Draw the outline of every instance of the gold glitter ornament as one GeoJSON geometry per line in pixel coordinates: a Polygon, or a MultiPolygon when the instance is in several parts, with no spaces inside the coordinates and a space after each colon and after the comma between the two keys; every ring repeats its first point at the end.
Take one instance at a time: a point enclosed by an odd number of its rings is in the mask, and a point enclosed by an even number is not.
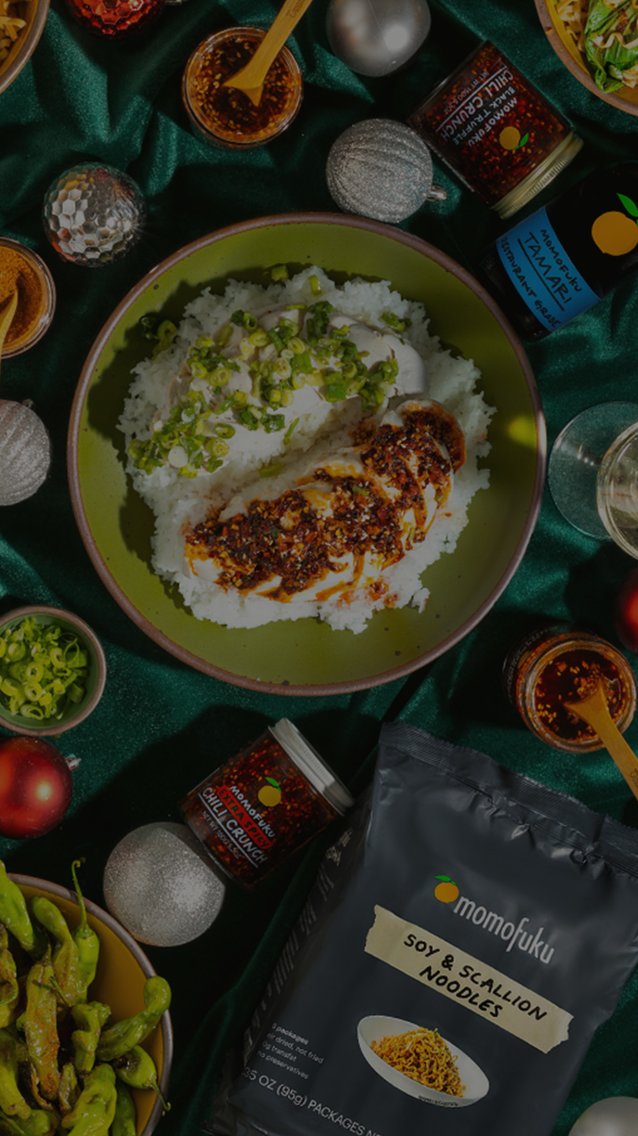
{"type": "Polygon", "coordinates": [[[434,184],[432,162],[428,147],[412,128],[396,120],[375,118],[361,121],[346,129],[333,143],[327,159],[326,176],[329,191],[335,202],[342,210],[359,214],[388,223],[397,223],[412,215],[428,200],[444,200],[446,192],[434,184]]]}
{"type": "Polygon", "coordinates": [[[0,399],[0,506],[12,505],[30,497],[39,489],[48,474],[51,458],[50,438],[39,416],[25,403],[0,399]]]}

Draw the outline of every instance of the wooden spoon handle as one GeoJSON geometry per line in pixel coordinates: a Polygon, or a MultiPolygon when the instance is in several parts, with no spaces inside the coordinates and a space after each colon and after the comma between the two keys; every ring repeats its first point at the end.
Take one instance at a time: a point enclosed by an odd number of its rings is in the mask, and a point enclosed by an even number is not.
{"type": "Polygon", "coordinates": [[[579,703],[566,703],[566,708],[580,717],[594,729],[616,765],[634,796],[638,799],[638,758],[626,741],[611,717],[604,695],[600,690],[600,696],[586,699],[579,703]]]}
{"type": "Polygon", "coordinates": [[[594,727],[634,796],[638,799],[638,758],[626,741],[622,734],[608,714],[604,714],[598,718],[594,727]]]}
{"type": "Polygon", "coordinates": [[[296,25],[312,2],[312,0],[284,0],[282,7],[256,51],[243,72],[246,82],[249,78],[257,87],[263,81],[271,65],[296,25]]]}
{"type": "Polygon", "coordinates": [[[0,357],[1,355],[5,340],[14,318],[17,307],[18,299],[18,293],[15,289],[6,302],[4,307],[0,313],[0,357]]]}

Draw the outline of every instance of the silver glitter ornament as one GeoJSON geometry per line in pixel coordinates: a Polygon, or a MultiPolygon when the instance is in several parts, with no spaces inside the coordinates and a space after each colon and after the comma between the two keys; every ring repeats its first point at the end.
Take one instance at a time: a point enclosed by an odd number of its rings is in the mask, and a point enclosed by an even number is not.
{"type": "Polygon", "coordinates": [[[106,904],[111,912],[140,942],[159,947],[177,946],[195,939],[208,929],[219,913],[225,894],[225,885],[201,850],[201,845],[186,825],[168,822],[156,822],[137,828],[126,835],[113,849],[105,866],[103,887],[106,904]]]}
{"type": "Polygon", "coordinates": [[[101,163],[88,163],[70,168],[55,179],[45,195],[43,217],[45,232],[50,242],[62,258],[87,267],[99,267],[110,263],[124,255],[140,237],[145,215],[144,199],[135,182],[121,171],[101,163]]]}
{"type": "Polygon", "coordinates": [[[431,15],[427,0],[331,0],[328,8],[326,28],[328,39],[333,52],[352,70],[365,76],[376,77],[390,74],[409,60],[417,51],[429,33],[431,24],[431,15]]]}
{"type": "Polygon", "coordinates": [[[27,404],[0,399],[0,506],[11,505],[30,497],[39,489],[48,474],[51,458],[51,449],[49,436],[40,418],[27,404]]]}
{"type": "Polygon", "coordinates": [[[443,200],[446,192],[433,184],[432,162],[428,148],[418,134],[406,124],[388,119],[366,119],[348,128],[333,143],[327,159],[326,176],[329,192],[340,209],[390,223],[402,221],[418,210],[426,200],[443,200]]]}
{"type": "Polygon", "coordinates": [[[607,1098],[597,1102],[583,1113],[571,1130],[569,1136],[635,1136],[638,1131],[638,1099],[620,1096],[607,1098]]]}

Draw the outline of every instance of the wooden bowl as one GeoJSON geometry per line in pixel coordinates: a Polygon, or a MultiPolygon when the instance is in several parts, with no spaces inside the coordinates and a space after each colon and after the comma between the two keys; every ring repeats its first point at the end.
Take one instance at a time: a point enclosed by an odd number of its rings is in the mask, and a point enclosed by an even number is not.
{"type": "Polygon", "coordinates": [[[549,43],[564,65],[578,81],[599,99],[630,115],[638,116],[638,88],[622,88],[617,91],[609,93],[601,91],[597,86],[588,68],[586,59],[570,36],[566,27],[558,16],[556,0],[535,0],[535,4],[540,21],[549,43]]]}
{"type": "Polygon", "coordinates": [[[8,56],[0,65],[0,94],[7,89],[16,78],[28,61],[35,49],[43,32],[49,9],[49,0],[21,0],[15,5],[22,12],[22,18],[26,18],[27,24],[13,45],[8,56]]]}

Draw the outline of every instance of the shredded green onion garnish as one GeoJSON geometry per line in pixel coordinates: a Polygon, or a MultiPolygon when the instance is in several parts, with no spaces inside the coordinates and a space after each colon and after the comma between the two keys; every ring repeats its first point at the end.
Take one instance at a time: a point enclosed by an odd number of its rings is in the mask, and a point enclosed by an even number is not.
{"type": "Polygon", "coordinates": [[[399,317],[394,313],[388,311],[384,311],[381,317],[388,327],[400,333],[406,330],[411,324],[411,320],[408,318],[403,319],[399,317]]]}
{"type": "MultiPolygon", "coordinates": [[[[234,311],[230,319],[214,335],[200,335],[189,350],[180,378],[178,401],[154,422],[146,438],[134,438],[128,447],[132,462],[147,475],[160,467],[169,466],[181,477],[192,478],[218,470],[230,450],[227,441],[235,435],[237,427],[269,433],[284,431],[283,442],[287,446],[300,419],[289,422],[283,411],[294,404],[295,392],[311,386],[329,403],[338,403],[357,396],[365,412],[377,413],[393,390],[399,367],[394,355],[371,366],[365,350],[360,350],[351,336],[352,329],[347,321],[336,325],[332,322],[335,310],[330,302],[319,299],[309,305],[287,304],[274,325],[241,308],[234,311]],[[240,370],[247,389],[233,390],[233,375],[240,370]],[[223,354],[233,335],[234,348],[223,354]]],[[[406,329],[410,321],[384,311],[381,319],[397,333],[406,329]]],[[[158,342],[172,333],[167,321],[152,329],[158,342]]],[[[273,279],[287,279],[285,265],[275,265],[270,271],[273,279]]],[[[322,293],[319,277],[309,276],[309,286],[314,295],[322,293]]]]}
{"type": "Polygon", "coordinates": [[[89,665],[88,654],[75,634],[56,623],[43,623],[28,615],[16,624],[10,625],[0,632],[0,703],[12,714],[38,721],[59,721],[70,706],[79,704],[85,696],[89,665]]]}

